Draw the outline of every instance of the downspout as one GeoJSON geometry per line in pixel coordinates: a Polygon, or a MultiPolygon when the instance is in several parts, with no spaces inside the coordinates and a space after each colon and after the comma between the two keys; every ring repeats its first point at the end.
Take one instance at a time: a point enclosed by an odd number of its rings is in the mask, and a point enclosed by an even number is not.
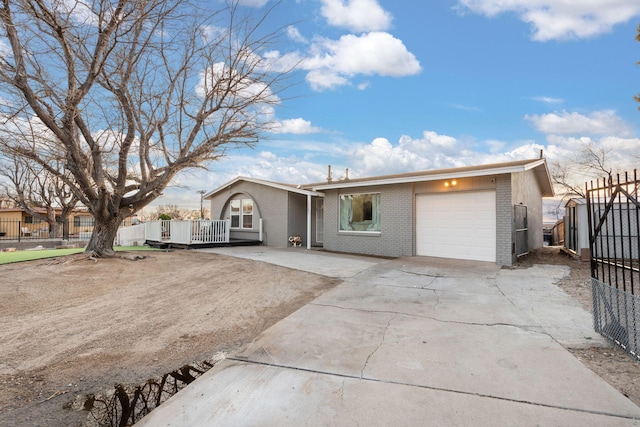
{"type": "Polygon", "coordinates": [[[311,222],[312,224],[311,217],[311,212],[312,198],[311,194],[308,194],[307,197],[307,249],[310,250],[311,248],[311,240],[312,232],[311,227],[312,229],[311,222]]]}

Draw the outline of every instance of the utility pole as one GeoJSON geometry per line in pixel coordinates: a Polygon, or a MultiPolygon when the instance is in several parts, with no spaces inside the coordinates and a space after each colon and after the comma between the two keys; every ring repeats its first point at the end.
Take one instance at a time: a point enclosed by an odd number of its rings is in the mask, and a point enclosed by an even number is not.
{"type": "Polygon", "coordinates": [[[199,190],[197,191],[200,195],[200,219],[203,220],[204,218],[203,199],[203,197],[206,192],[205,190],[199,190]]]}

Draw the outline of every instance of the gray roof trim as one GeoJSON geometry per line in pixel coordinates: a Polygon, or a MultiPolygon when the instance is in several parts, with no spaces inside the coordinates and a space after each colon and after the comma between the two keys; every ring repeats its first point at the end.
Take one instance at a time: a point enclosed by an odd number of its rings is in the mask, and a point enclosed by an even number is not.
{"type": "Polygon", "coordinates": [[[495,164],[427,171],[415,173],[382,176],[363,179],[351,180],[313,184],[308,185],[307,187],[317,191],[336,189],[383,185],[401,184],[451,179],[493,175],[514,173],[539,168],[536,172],[536,176],[541,187],[542,191],[544,197],[550,197],[554,194],[549,173],[545,159],[537,159],[495,164]]]}
{"type": "Polygon", "coordinates": [[[319,193],[313,190],[301,188],[301,186],[298,186],[287,184],[278,183],[270,181],[254,178],[239,176],[211,191],[204,194],[203,199],[209,199],[219,192],[220,192],[241,181],[249,182],[274,188],[298,194],[324,197],[324,193],[319,193]]]}

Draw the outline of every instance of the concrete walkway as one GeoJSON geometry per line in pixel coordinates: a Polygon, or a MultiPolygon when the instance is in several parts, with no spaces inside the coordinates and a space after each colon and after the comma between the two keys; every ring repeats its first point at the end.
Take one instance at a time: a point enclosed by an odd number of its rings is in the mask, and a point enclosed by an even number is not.
{"type": "Polygon", "coordinates": [[[530,426],[619,426],[640,425],[640,409],[574,358],[563,346],[607,345],[591,329],[591,316],[552,283],[570,272],[564,266],[537,266],[527,269],[501,269],[490,263],[451,261],[420,257],[391,260],[345,256],[312,251],[263,248],[216,249],[216,252],[270,262],[320,273],[323,265],[328,275],[347,279],[341,284],[262,333],[255,341],[225,360],[143,419],[140,426],[414,426],[419,425],[530,426]]]}

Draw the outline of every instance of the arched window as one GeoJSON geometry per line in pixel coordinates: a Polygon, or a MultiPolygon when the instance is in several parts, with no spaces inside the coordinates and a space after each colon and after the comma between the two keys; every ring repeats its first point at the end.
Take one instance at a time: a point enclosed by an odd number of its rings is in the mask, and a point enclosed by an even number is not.
{"type": "Polygon", "coordinates": [[[253,229],[253,199],[235,199],[230,201],[230,212],[231,228],[244,229],[253,229]]]}

